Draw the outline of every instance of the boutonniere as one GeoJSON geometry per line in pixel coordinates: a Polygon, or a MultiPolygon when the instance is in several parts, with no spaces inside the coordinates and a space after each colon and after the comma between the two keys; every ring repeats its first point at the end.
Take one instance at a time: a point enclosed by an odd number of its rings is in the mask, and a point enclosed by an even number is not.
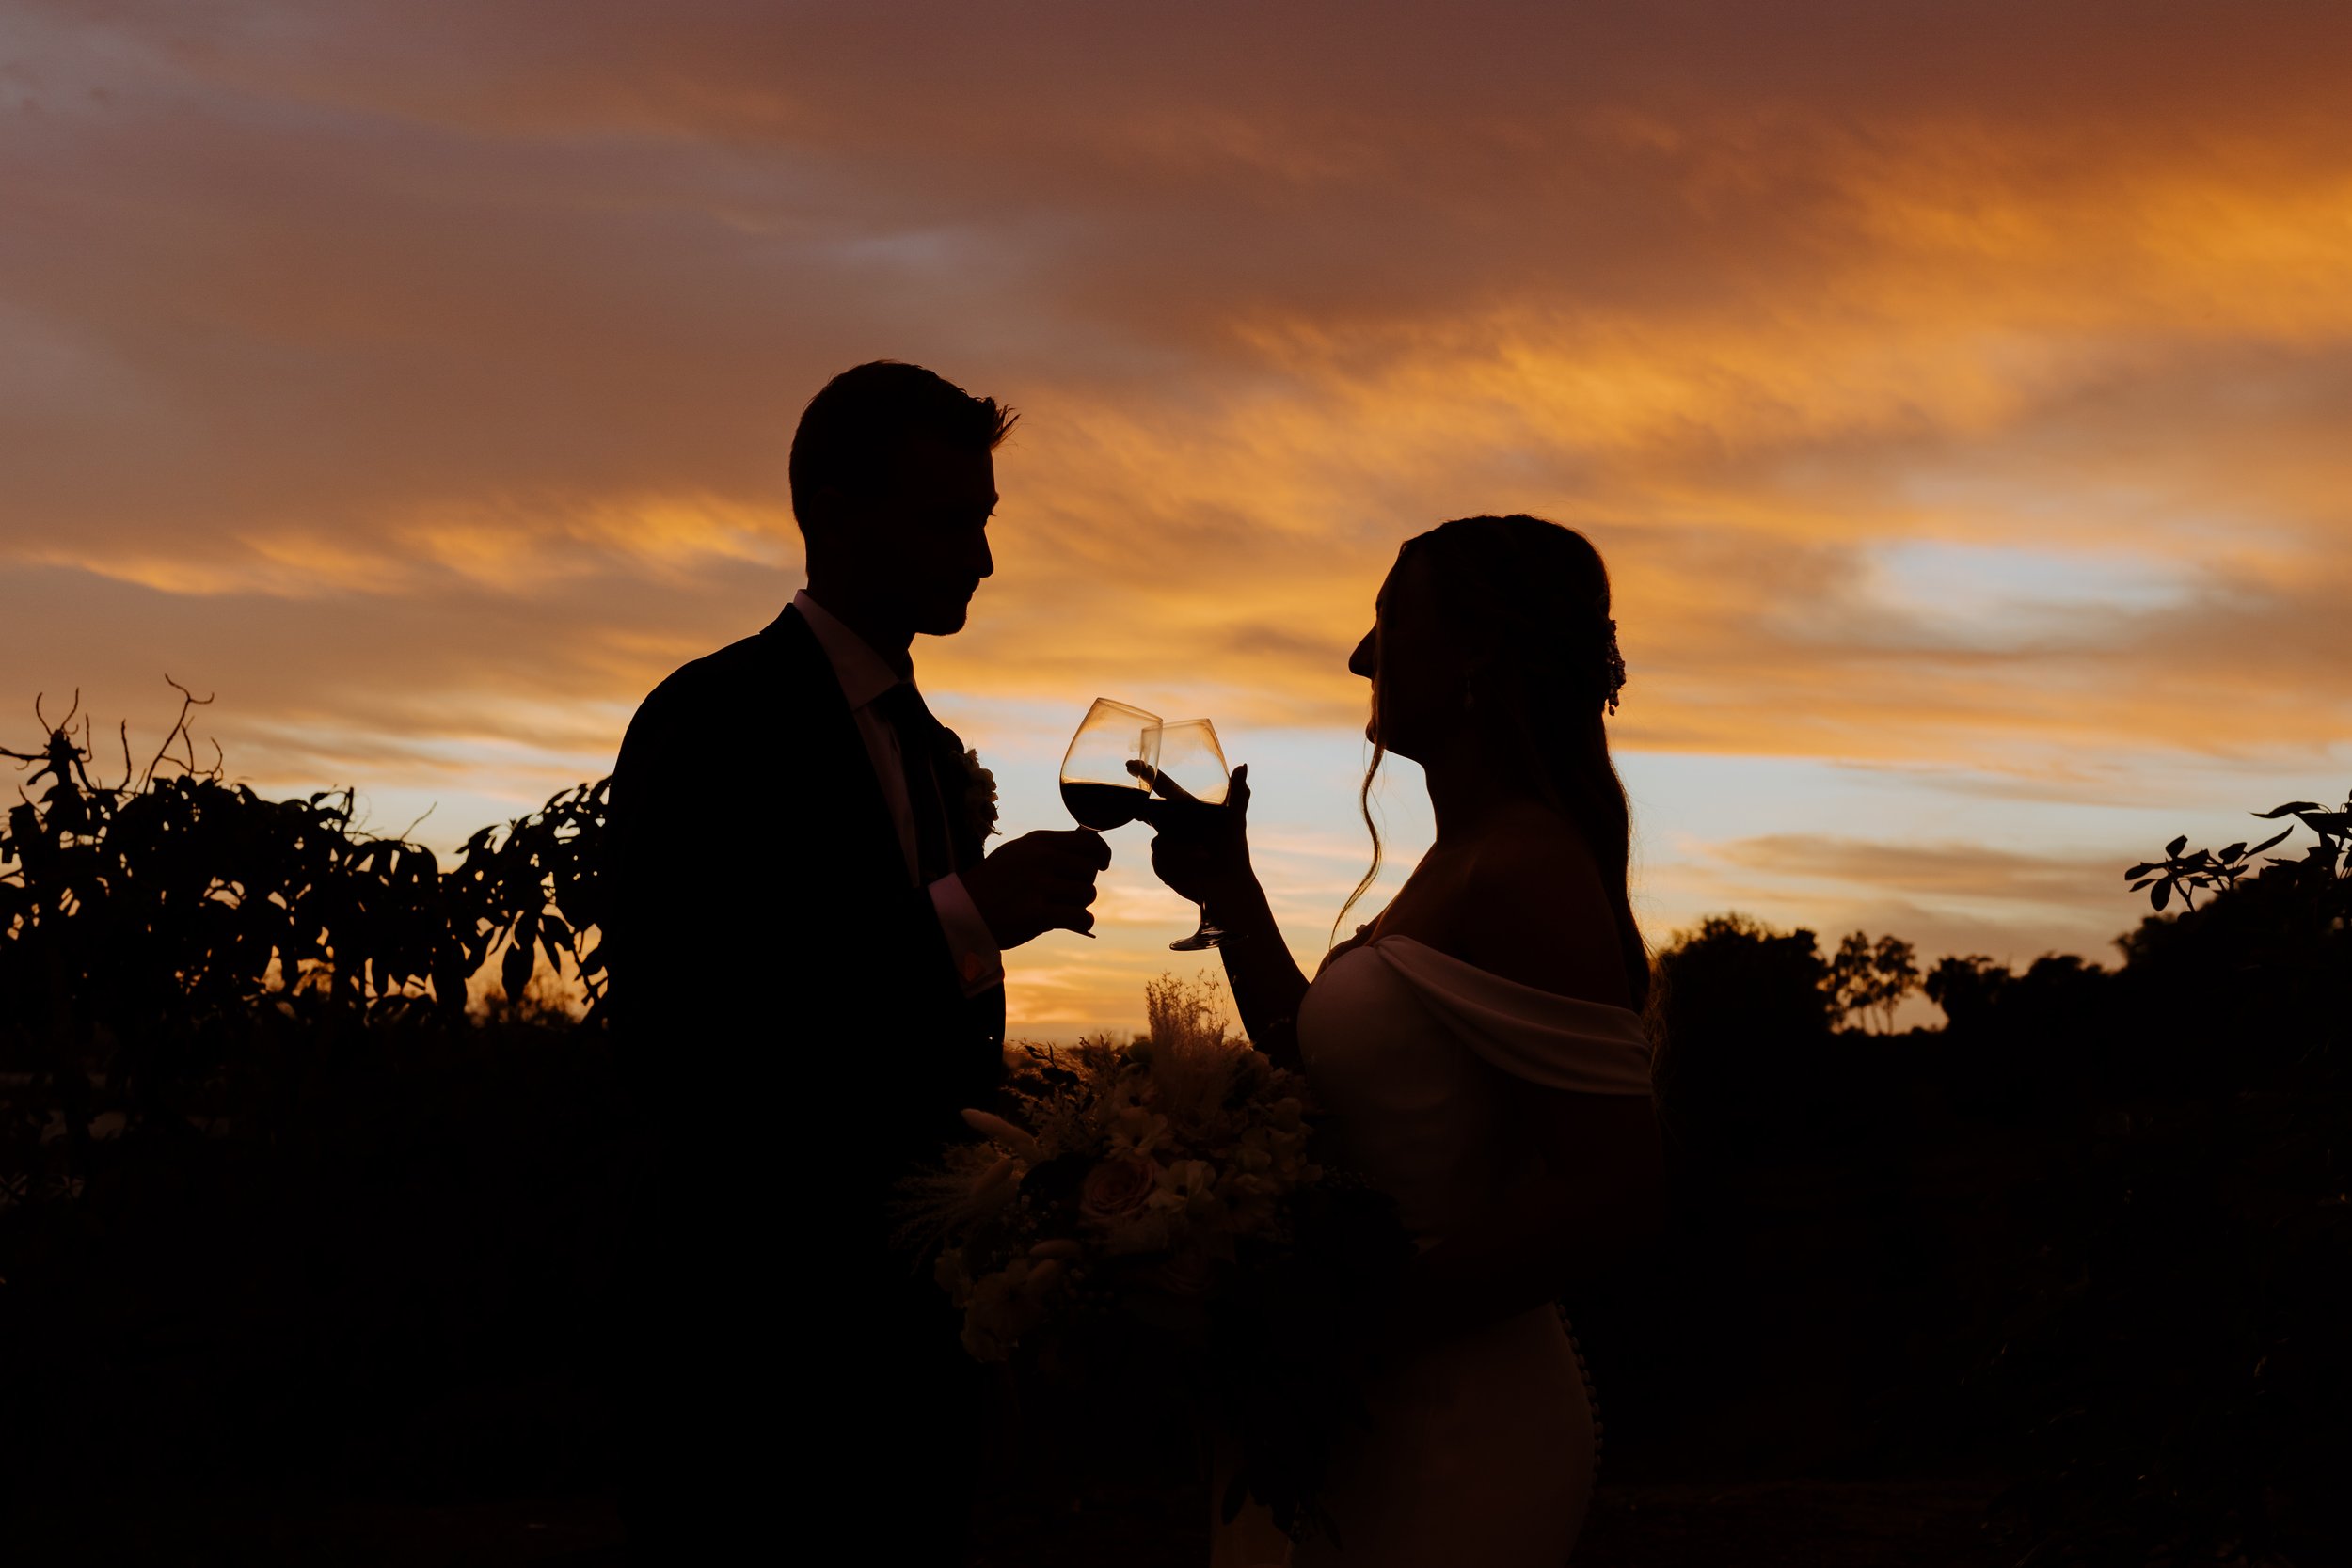
{"type": "Polygon", "coordinates": [[[960,753],[965,778],[964,803],[976,833],[983,839],[997,833],[998,807],[996,784],[993,772],[982,765],[976,748],[960,753]]]}

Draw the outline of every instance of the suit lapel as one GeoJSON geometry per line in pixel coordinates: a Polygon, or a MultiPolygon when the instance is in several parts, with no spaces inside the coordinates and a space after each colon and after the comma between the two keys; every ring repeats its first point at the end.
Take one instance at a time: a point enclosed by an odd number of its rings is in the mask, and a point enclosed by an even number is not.
{"type": "MultiPolygon", "coordinates": [[[[761,645],[773,649],[780,687],[800,692],[810,725],[803,763],[820,798],[830,797],[834,809],[820,814],[838,830],[866,848],[865,874],[880,888],[902,887],[907,873],[897,825],[873,770],[870,756],[829,660],[801,614],[789,606],[761,632],[761,645]]],[[[827,832],[822,822],[799,825],[803,832],[827,832]]]]}

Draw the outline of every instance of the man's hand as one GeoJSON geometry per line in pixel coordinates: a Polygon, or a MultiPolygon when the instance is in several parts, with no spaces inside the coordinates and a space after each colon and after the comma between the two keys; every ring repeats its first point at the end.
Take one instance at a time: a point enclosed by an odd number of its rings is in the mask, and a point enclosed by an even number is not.
{"type": "Polygon", "coordinates": [[[1001,949],[1013,948],[1052,928],[1089,932],[1095,921],[1089,910],[1096,895],[1095,878],[1110,863],[1110,848],[1100,834],[1081,830],[1034,832],[1007,842],[961,876],[965,888],[1001,949]]]}

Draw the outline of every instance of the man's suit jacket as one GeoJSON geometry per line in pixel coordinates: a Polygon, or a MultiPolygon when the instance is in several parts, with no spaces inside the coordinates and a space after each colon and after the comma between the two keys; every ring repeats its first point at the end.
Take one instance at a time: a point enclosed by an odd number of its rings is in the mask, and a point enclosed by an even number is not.
{"type": "MultiPolygon", "coordinates": [[[[789,608],[765,630],[679,669],[646,698],[630,725],[614,770],[608,819],[610,1007],[657,1137],[653,1179],[626,1225],[630,1233],[615,1351],[623,1416],[621,1493],[636,1561],[717,1562],[804,1506],[892,1523],[909,1561],[951,1562],[967,1508],[976,1381],[944,1296],[893,1238],[897,1184],[965,1132],[957,1113],[987,1102],[1002,1080],[1002,989],[967,1000],[928,893],[910,879],[897,828],[833,668],[804,621],[789,608]]],[[[983,840],[961,810],[960,743],[943,727],[934,738],[959,865],[977,863],[983,840]]]]}
{"type": "MultiPolygon", "coordinates": [[[[614,773],[609,816],[612,1003],[637,1069],[677,1118],[681,1160],[699,1159],[686,1144],[789,1123],[806,1154],[831,1145],[840,1164],[892,1182],[960,1132],[959,1110],[987,1101],[1001,1078],[1002,990],[967,1001],[927,890],[911,884],[894,821],[834,672],[804,620],[789,608],[763,631],[678,670],[647,697],[629,727],[614,773]]],[[[961,866],[977,863],[983,840],[962,807],[960,742],[942,726],[938,768],[961,866]]]]}
{"type": "MultiPolygon", "coordinates": [[[[989,1103],[1002,1079],[1002,989],[966,999],[927,889],[914,885],[891,813],[833,669],[804,621],[789,608],[762,632],[681,668],[648,696],[631,723],[615,769],[609,811],[611,1006],[656,1134],[656,1171],[633,1227],[631,1277],[620,1307],[649,1354],[683,1358],[675,1371],[641,1365],[661,1427],[695,1427],[703,1417],[678,1402],[695,1382],[732,1382],[755,1404],[790,1405],[841,1429],[893,1402],[902,1411],[953,1401],[962,1387],[953,1313],[896,1238],[898,1185],[965,1132],[960,1110],[989,1103]],[[809,1367],[831,1359],[868,1369],[864,1394],[818,1395],[803,1385],[809,1367]]],[[[935,737],[960,864],[977,863],[983,840],[962,814],[959,742],[943,727],[935,737]]]]}

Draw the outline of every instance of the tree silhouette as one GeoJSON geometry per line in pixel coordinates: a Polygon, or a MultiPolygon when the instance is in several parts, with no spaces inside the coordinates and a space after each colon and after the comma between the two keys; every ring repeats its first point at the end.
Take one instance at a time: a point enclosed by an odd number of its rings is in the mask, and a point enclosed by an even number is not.
{"type": "Polygon", "coordinates": [[[1837,952],[1831,958],[1826,981],[1834,1007],[1839,1018],[1877,1018],[1881,1032],[1892,1033],[1894,1016],[1903,999],[1921,986],[1914,945],[1890,934],[1872,942],[1866,932],[1854,931],[1842,939],[1837,952]]]}

